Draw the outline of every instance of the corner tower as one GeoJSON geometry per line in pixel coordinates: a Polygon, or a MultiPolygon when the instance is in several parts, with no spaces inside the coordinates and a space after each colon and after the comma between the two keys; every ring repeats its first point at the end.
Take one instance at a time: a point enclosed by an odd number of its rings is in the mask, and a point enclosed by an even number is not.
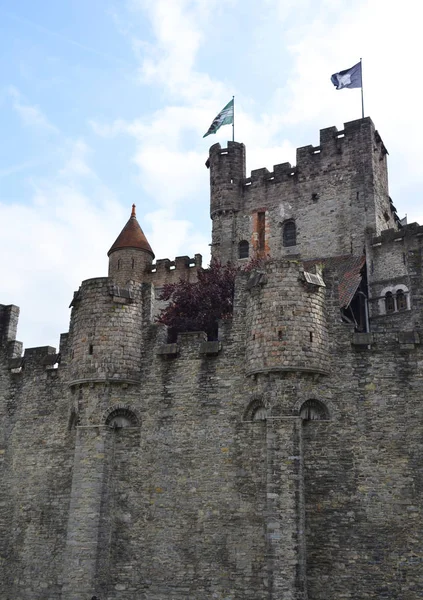
{"type": "Polygon", "coordinates": [[[154,258],[154,254],[136,218],[135,204],[133,204],[130,218],[108,252],[109,262],[108,276],[116,283],[120,285],[124,285],[131,280],[135,282],[140,283],[145,281],[145,273],[151,265],[154,258]]]}
{"type": "Polygon", "coordinates": [[[236,229],[236,215],[242,209],[243,189],[246,173],[245,148],[244,144],[232,141],[228,143],[226,148],[221,148],[219,143],[213,145],[209,151],[209,157],[205,165],[210,169],[210,214],[212,221],[212,240],[211,251],[212,257],[227,262],[233,259],[234,236],[236,229]]]}

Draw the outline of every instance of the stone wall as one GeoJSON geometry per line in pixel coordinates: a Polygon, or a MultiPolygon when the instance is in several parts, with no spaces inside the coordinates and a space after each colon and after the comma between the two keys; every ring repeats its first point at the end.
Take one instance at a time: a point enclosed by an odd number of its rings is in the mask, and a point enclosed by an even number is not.
{"type": "Polygon", "coordinates": [[[66,533],[73,460],[74,431],[69,430],[69,400],[62,372],[57,369],[49,369],[41,363],[46,355],[46,348],[25,353],[25,370],[18,373],[11,373],[7,360],[1,364],[0,397],[2,470],[0,480],[0,524],[1,530],[0,579],[2,583],[0,599],[14,598],[31,599],[60,598],[62,578],[64,541],[66,533]]]}
{"type": "Polygon", "coordinates": [[[423,307],[421,228],[415,224],[399,230],[387,191],[385,149],[369,119],[346,125],[342,133],[333,128],[322,130],[320,146],[299,149],[297,168],[279,164],[271,175],[260,169],[245,181],[243,144],[230,143],[226,153],[217,145],[211,148],[213,253],[227,259],[244,239],[264,259],[237,279],[233,318],[220,323],[218,341],[208,342],[203,332],[180,333],[176,343],[167,344],[166,328],[154,323],[154,289],[182,275],[193,282],[200,267],[199,257],[160,261],[142,273],[142,281],[101,278],[85,281],[74,297],[69,334],[62,334],[59,352],[49,346],[25,350],[16,339],[18,308],[0,306],[0,600],[81,600],[95,595],[102,600],[340,600],[418,600],[422,597],[423,439],[421,314],[423,307]],[[356,332],[341,310],[337,261],[307,280],[302,260],[317,254],[359,251],[366,241],[368,290],[370,331],[356,332]],[[406,309],[385,315],[379,301],[385,287],[407,285],[410,301],[406,309]],[[292,216],[297,221],[299,246],[280,251],[281,223],[292,216]]]}

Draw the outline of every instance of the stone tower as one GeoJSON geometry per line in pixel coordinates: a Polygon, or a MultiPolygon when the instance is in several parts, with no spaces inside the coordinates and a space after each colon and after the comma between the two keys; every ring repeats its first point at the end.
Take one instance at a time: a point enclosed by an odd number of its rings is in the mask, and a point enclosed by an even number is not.
{"type": "Polygon", "coordinates": [[[102,584],[108,565],[110,546],[110,515],[112,496],[110,488],[114,461],[116,437],[111,427],[137,427],[138,421],[134,406],[136,394],[140,381],[144,329],[151,321],[151,285],[146,283],[154,254],[136,218],[134,204],[131,217],[109,251],[109,277],[85,280],[73,298],[69,335],[67,360],[70,376],[69,381],[73,418],[77,424],[66,552],[66,565],[62,600],[78,600],[83,596],[89,597],[93,590],[103,594],[102,584]]]}
{"type": "Polygon", "coordinates": [[[370,118],[348,122],[340,132],[334,127],[321,129],[319,146],[307,146],[297,149],[296,167],[286,163],[275,165],[271,173],[265,168],[253,170],[249,177],[245,177],[245,148],[243,144],[230,141],[225,149],[218,144],[211,146],[207,165],[210,169],[212,236],[212,255],[223,261],[269,256],[277,258],[299,255],[304,259],[346,254],[359,255],[363,253],[366,232],[378,235],[384,229],[396,226],[395,211],[389,197],[387,173],[386,149],[370,118]]]}

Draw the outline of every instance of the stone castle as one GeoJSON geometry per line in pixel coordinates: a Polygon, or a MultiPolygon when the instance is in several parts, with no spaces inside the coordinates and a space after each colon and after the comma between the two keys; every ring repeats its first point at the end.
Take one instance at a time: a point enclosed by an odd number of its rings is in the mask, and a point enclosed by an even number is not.
{"type": "Polygon", "coordinates": [[[53,347],[23,348],[16,338],[19,308],[0,304],[0,600],[331,600],[422,599],[423,593],[423,353],[421,342],[423,299],[422,262],[423,227],[401,223],[388,193],[387,151],[370,118],[320,130],[320,145],[298,148],[296,167],[286,163],[246,174],[244,144],[212,145],[207,163],[211,185],[212,257],[242,265],[258,257],[255,267],[237,277],[233,317],[220,323],[218,340],[208,340],[203,332],[180,333],[176,343],[169,343],[165,326],[156,324],[158,290],[167,282],[196,279],[202,256],[157,260],[133,213],[109,252],[109,276],[84,281],[73,297],[69,332],[61,336],[59,353],[53,347]]]}

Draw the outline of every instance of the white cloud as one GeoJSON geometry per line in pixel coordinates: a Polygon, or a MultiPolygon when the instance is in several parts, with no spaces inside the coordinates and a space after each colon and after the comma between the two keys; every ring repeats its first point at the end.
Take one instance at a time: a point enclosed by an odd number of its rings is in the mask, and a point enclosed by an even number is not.
{"type": "Polygon", "coordinates": [[[211,14],[220,3],[216,0],[132,0],[131,4],[134,10],[141,10],[145,12],[150,20],[155,39],[154,43],[148,43],[134,36],[131,43],[140,63],[139,71],[141,82],[161,85],[172,96],[186,101],[199,103],[210,98],[219,98],[225,90],[225,86],[221,82],[212,80],[207,73],[197,71],[195,67],[198,52],[201,46],[205,42],[208,20],[211,14]]]}
{"type": "Polygon", "coordinates": [[[176,218],[173,212],[167,209],[160,209],[145,215],[143,222],[148,226],[150,232],[148,238],[152,248],[160,248],[161,252],[160,256],[156,256],[156,258],[168,258],[172,261],[175,256],[189,255],[191,257],[198,253],[202,254],[204,267],[208,263],[210,251],[209,244],[209,238],[194,231],[193,223],[185,219],[180,219],[176,218]]]}
{"type": "Polygon", "coordinates": [[[60,175],[66,177],[79,177],[96,176],[87,163],[86,160],[91,151],[85,142],[81,139],[74,141],[70,142],[71,149],[69,158],[67,160],[64,166],[59,172],[60,175]]]}
{"type": "Polygon", "coordinates": [[[21,93],[13,86],[9,86],[8,91],[12,99],[12,104],[14,109],[21,119],[24,125],[46,132],[53,133],[58,133],[58,129],[51,123],[38,106],[28,104],[24,99],[21,93]]]}
{"type": "Polygon", "coordinates": [[[42,164],[40,163],[44,161],[31,160],[27,161],[6,167],[0,169],[0,178],[4,178],[9,176],[32,168],[36,166],[42,164]]]}
{"type": "MultiPolygon", "coordinates": [[[[86,175],[83,163],[78,162],[76,169],[68,166],[73,164],[73,147],[65,162],[65,167],[52,179],[33,182],[33,194],[27,204],[18,203],[0,204],[0,254],[9,258],[0,262],[0,280],[2,284],[1,303],[6,304],[20,304],[21,312],[19,331],[24,331],[24,346],[58,345],[59,332],[67,331],[69,314],[68,306],[73,292],[84,278],[107,275],[107,252],[128,217],[112,193],[96,180],[90,195],[80,189],[77,175],[86,175]]],[[[81,140],[74,143],[77,149],[89,150],[81,140]]]]}
{"type": "Polygon", "coordinates": [[[423,122],[415,116],[420,113],[420,82],[416,74],[420,69],[420,22],[416,15],[415,0],[404,0],[399,9],[397,4],[380,0],[358,0],[353,3],[342,0],[327,0],[317,3],[303,0],[296,7],[296,14],[290,12],[293,3],[280,0],[277,5],[280,22],[290,58],[290,78],[274,92],[269,108],[275,114],[279,110],[281,117],[278,121],[290,129],[316,127],[314,143],[318,143],[317,129],[333,125],[342,128],[343,122],[361,118],[361,103],[360,90],[335,90],[329,80],[332,73],[351,66],[363,56],[363,68],[365,115],[371,116],[382,136],[391,156],[389,163],[391,193],[401,214],[408,212],[413,220],[422,218],[420,197],[415,196],[416,190],[423,185],[420,162],[420,141],[423,137],[423,122]],[[308,13],[308,19],[301,18],[304,12],[308,13]]]}

